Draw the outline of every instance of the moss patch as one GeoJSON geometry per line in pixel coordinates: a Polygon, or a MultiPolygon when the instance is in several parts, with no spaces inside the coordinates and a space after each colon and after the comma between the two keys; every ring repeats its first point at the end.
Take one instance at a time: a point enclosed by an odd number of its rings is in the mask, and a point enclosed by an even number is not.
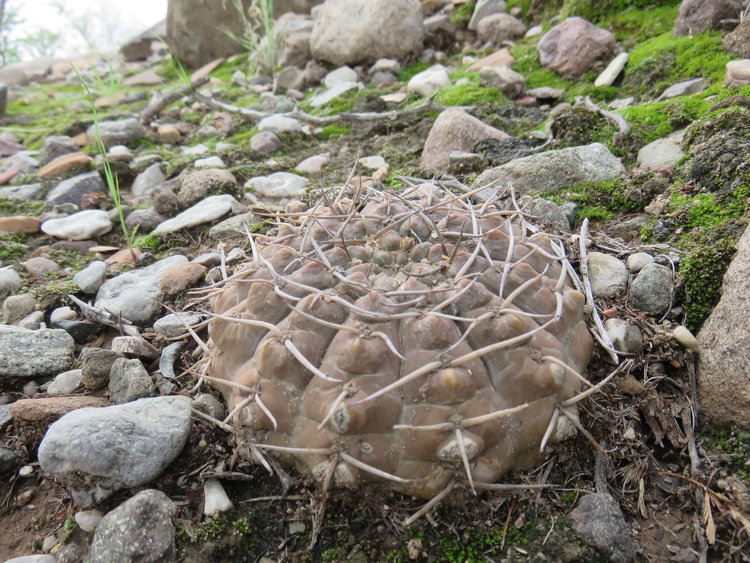
{"type": "Polygon", "coordinates": [[[579,16],[595,23],[603,22],[613,15],[629,10],[659,7],[668,7],[679,6],[681,0],[565,0],[562,10],[562,17],[579,16]]]}
{"type": "Polygon", "coordinates": [[[509,102],[502,92],[494,88],[487,88],[474,83],[448,86],[440,90],[435,98],[435,102],[440,105],[451,106],[463,106],[487,104],[504,104],[509,102]]]}

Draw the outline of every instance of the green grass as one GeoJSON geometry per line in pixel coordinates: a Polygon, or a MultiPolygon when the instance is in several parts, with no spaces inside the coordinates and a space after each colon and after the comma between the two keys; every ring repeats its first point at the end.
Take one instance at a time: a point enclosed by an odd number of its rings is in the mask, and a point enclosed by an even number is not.
{"type": "Polygon", "coordinates": [[[350,129],[349,125],[345,124],[341,124],[333,123],[324,126],[321,131],[317,136],[320,139],[324,140],[333,139],[349,134],[350,129]]]}
{"type": "Polygon", "coordinates": [[[431,67],[433,65],[423,62],[417,61],[402,69],[397,75],[398,80],[401,82],[408,82],[412,77],[421,72],[431,67]]]}

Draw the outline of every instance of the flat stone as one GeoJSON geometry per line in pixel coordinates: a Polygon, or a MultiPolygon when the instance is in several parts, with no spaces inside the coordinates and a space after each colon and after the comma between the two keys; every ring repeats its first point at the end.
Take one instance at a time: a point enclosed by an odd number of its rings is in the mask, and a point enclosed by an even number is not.
{"type": "Polygon", "coordinates": [[[243,239],[247,239],[246,231],[248,231],[255,225],[263,223],[263,219],[259,216],[252,212],[247,212],[228,218],[212,227],[209,231],[209,238],[216,240],[231,239],[235,239],[239,238],[243,239]]]}
{"type": "Polygon", "coordinates": [[[48,375],[59,373],[69,368],[73,361],[73,355],[75,344],[73,338],[63,330],[55,329],[42,329],[34,331],[12,326],[0,325],[0,376],[21,377],[32,377],[48,375]]]}
{"type": "Polygon", "coordinates": [[[22,281],[20,276],[17,271],[10,266],[0,268],[0,297],[14,293],[22,286],[22,281]]]}
{"type": "Polygon", "coordinates": [[[598,252],[591,252],[588,257],[589,276],[592,290],[594,296],[610,299],[619,293],[626,287],[628,279],[628,272],[624,263],[615,257],[610,255],[598,252]]]}
{"type": "Polygon", "coordinates": [[[348,66],[341,66],[329,72],[324,79],[323,83],[327,88],[331,88],[339,84],[346,83],[356,83],[359,79],[357,72],[348,66]]]}
{"type": "Polygon", "coordinates": [[[506,8],[506,4],[505,0],[477,0],[470,20],[468,24],[468,29],[473,31],[477,29],[480,21],[484,18],[491,15],[504,12],[506,8]]]}
{"type": "Polygon", "coordinates": [[[27,272],[34,276],[40,277],[52,272],[54,272],[60,269],[59,265],[51,259],[40,256],[36,256],[29,259],[22,263],[27,272]]]}
{"type": "Polygon", "coordinates": [[[213,221],[231,212],[239,212],[243,210],[243,207],[232,195],[217,195],[208,197],[184,211],[175,217],[160,224],[153,232],[155,235],[163,235],[175,232],[213,221]]]}
{"type": "Polygon", "coordinates": [[[184,256],[176,255],[161,260],[147,267],[123,273],[105,282],[98,291],[95,305],[136,323],[144,323],[151,319],[158,309],[160,297],[159,286],[161,277],[172,265],[188,261],[184,256]]]}
{"type": "Polygon", "coordinates": [[[156,490],[147,490],[139,493],[105,515],[97,526],[91,546],[89,559],[90,563],[153,562],[171,562],[176,560],[175,529],[171,520],[177,508],[163,492],[156,490]]]}
{"type": "Polygon", "coordinates": [[[198,284],[207,271],[206,267],[193,262],[187,262],[174,265],[167,270],[162,276],[160,282],[160,287],[163,294],[171,296],[176,295],[185,290],[198,284]]]}
{"type": "Polygon", "coordinates": [[[81,383],[82,372],[79,368],[78,369],[70,370],[57,375],[47,388],[47,393],[50,395],[67,395],[73,393],[81,383]]]}
{"type": "Polygon", "coordinates": [[[311,98],[310,103],[312,107],[320,107],[326,104],[345,93],[352,90],[361,88],[360,84],[356,82],[340,82],[329,88],[323,92],[311,98]]]}
{"type": "Polygon", "coordinates": [[[111,404],[106,398],[100,397],[76,395],[72,396],[38,398],[18,400],[10,405],[10,412],[14,419],[26,422],[46,425],[73,411],[84,408],[94,408],[105,407],[111,404]]]}
{"type": "Polygon", "coordinates": [[[524,77],[507,66],[498,66],[496,67],[485,67],[480,70],[480,83],[487,87],[498,89],[507,97],[513,99],[520,97],[524,93],[526,82],[524,77]]]}
{"type": "Polygon", "coordinates": [[[157,133],[160,143],[165,144],[176,144],[182,139],[182,135],[178,127],[172,124],[162,124],[157,129],[157,133]]]}
{"type": "Polygon", "coordinates": [[[677,83],[667,88],[656,100],[659,101],[671,99],[676,97],[696,94],[704,90],[708,84],[705,78],[696,78],[693,79],[677,83]]]}
{"type": "Polygon", "coordinates": [[[93,491],[87,484],[72,489],[74,499],[79,505],[99,502],[121,488],[142,486],[157,477],[183,449],[191,426],[190,398],[181,396],[140,399],[129,403],[102,408],[84,408],[68,413],[49,427],[39,447],[38,458],[43,470],[75,483],[76,472],[98,481],[93,491]]]}
{"type": "Polygon", "coordinates": [[[13,216],[9,217],[0,217],[0,231],[5,232],[20,233],[33,234],[39,232],[39,227],[41,223],[41,220],[35,217],[23,216],[13,216]]]}
{"type": "Polygon", "coordinates": [[[3,319],[5,323],[12,324],[36,310],[36,301],[34,297],[30,292],[18,295],[13,295],[6,298],[3,302],[2,309],[3,319]]]}
{"type": "Polygon", "coordinates": [[[109,376],[108,390],[110,395],[110,399],[113,403],[118,404],[128,403],[143,398],[155,396],[156,389],[151,378],[139,359],[132,359],[120,358],[113,362],[109,376]]]}
{"type": "Polygon", "coordinates": [[[108,212],[103,210],[95,209],[91,209],[78,212],[66,217],[44,221],[41,225],[41,230],[46,234],[56,238],[75,241],[92,239],[107,233],[112,230],[112,224],[108,212]]]}
{"type": "Polygon", "coordinates": [[[82,349],[81,356],[82,383],[88,390],[98,390],[108,385],[111,368],[115,360],[124,357],[121,353],[115,351],[98,348],[91,348],[87,347],[82,349]]]}
{"type": "Polygon", "coordinates": [[[382,156],[370,156],[368,157],[363,157],[358,160],[359,165],[369,171],[375,171],[382,168],[387,168],[387,164],[385,160],[382,156]]]}
{"type": "Polygon", "coordinates": [[[220,157],[216,156],[212,156],[205,158],[196,160],[193,165],[197,168],[204,168],[219,169],[227,167],[224,162],[220,157]]]}
{"type": "Polygon", "coordinates": [[[626,265],[628,269],[631,273],[638,273],[644,267],[649,264],[654,263],[654,257],[647,253],[643,252],[637,252],[628,256],[626,261],[626,265]]]}
{"type": "Polygon", "coordinates": [[[672,133],[665,137],[656,140],[646,145],[639,150],[637,160],[639,167],[665,171],[671,171],[677,163],[685,154],[681,147],[682,140],[686,129],[682,129],[672,133]]]}
{"type": "Polygon", "coordinates": [[[266,176],[261,176],[249,179],[245,184],[245,188],[252,188],[254,194],[269,197],[290,197],[302,195],[305,191],[309,183],[308,179],[295,174],[283,172],[277,172],[266,176]]]}
{"type": "MultiPolygon", "coordinates": [[[[127,145],[135,142],[143,138],[147,132],[138,119],[134,118],[126,118],[121,120],[109,121],[100,121],[98,124],[98,131],[104,145],[108,148],[114,145],[127,145]]],[[[97,129],[93,124],[86,132],[90,139],[94,139],[96,136],[97,129]]]]}
{"type": "Polygon", "coordinates": [[[153,86],[163,84],[167,81],[163,76],[158,75],[153,69],[148,69],[131,76],[123,80],[123,86],[129,87],[140,86],[153,86]]]}
{"type": "Polygon", "coordinates": [[[51,177],[63,175],[72,170],[86,168],[94,159],[82,152],[73,153],[62,155],[54,159],[40,169],[36,174],[39,177],[51,177]]]}
{"type": "Polygon", "coordinates": [[[125,223],[129,229],[133,229],[137,228],[139,234],[146,234],[151,232],[168,218],[159,213],[153,208],[149,208],[147,209],[136,209],[127,216],[125,223]]]}
{"type": "Polygon", "coordinates": [[[52,135],[45,138],[39,153],[39,160],[42,165],[46,165],[62,155],[79,152],[79,147],[75,141],[69,136],[65,135],[52,135]]]}
{"type": "Polygon", "coordinates": [[[153,328],[155,333],[170,338],[181,336],[187,333],[186,325],[192,327],[202,322],[203,318],[199,313],[187,311],[179,314],[170,314],[163,317],[155,322],[153,328]]]}
{"type": "Polygon", "coordinates": [[[594,82],[595,87],[610,86],[613,84],[624,68],[629,58],[629,53],[624,52],[617,55],[599,75],[594,82]]]}
{"type": "Polygon", "coordinates": [[[43,187],[42,183],[34,183],[32,184],[27,184],[0,188],[0,199],[19,199],[28,201],[38,199],[43,187]]]}
{"type": "Polygon", "coordinates": [[[295,119],[278,115],[272,115],[262,119],[258,124],[259,130],[263,132],[279,133],[298,132],[302,129],[300,122],[295,119]]]}
{"type": "Polygon", "coordinates": [[[56,205],[67,203],[72,203],[78,206],[81,204],[81,197],[86,194],[100,192],[106,192],[107,188],[104,183],[98,171],[93,171],[68,178],[60,182],[47,194],[46,199],[49,202],[56,205]]]}
{"type": "Polygon", "coordinates": [[[301,172],[312,174],[319,173],[322,169],[330,160],[330,153],[323,153],[321,154],[312,156],[304,160],[295,166],[295,169],[301,172]]]}
{"type": "Polygon", "coordinates": [[[478,22],[477,31],[477,35],[480,41],[484,43],[490,43],[498,45],[509,41],[513,41],[522,38],[526,32],[527,28],[523,22],[517,18],[507,13],[496,13],[483,18],[478,22]]]}

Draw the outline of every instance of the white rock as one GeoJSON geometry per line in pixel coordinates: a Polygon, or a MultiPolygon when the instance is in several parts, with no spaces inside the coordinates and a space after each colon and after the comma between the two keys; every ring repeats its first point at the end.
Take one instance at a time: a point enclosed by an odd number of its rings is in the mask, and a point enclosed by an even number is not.
{"type": "Polygon", "coordinates": [[[430,96],[431,94],[440,89],[451,85],[450,77],[446,69],[443,65],[437,64],[417,74],[410,79],[407,85],[407,92],[417,94],[424,97],[430,96]]]}
{"type": "Polygon", "coordinates": [[[477,0],[473,13],[468,25],[468,29],[474,31],[477,29],[480,21],[484,17],[498,13],[504,12],[506,8],[506,4],[505,0],[477,0]]]}
{"type": "Polygon", "coordinates": [[[219,481],[215,479],[208,479],[204,485],[204,515],[209,516],[216,514],[218,512],[225,512],[233,509],[233,505],[231,501],[219,481]]]}
{"type": "Polygon", "coordinates": [[[672,332],[672,337],[679,343],[688,349],[694,352],[698,352],[701,349],[698,341],[691,331],[684,326],[680,325],[675,328],[672,332]]]}
{"type": "Polygon", "coordinates": [[[361,89],[361,84],[354,82],[339,82],[332,87],[321,93],[315,96],[310,100],[310,104],[314,107],[320,107],[324,105],[348,91],[356,89],[361,89]]]}
{"type": "Polygon", "coordinates": [[[284,197],[297,196],[303,194],[310,181],[306,178],[295,174],[283,172],[277,172],[267,176],[261,176],[249,179],[245,184],[245,188],[252,188],[256,194],[269,197],[284,197]]]}
{"type": "Polygon", "coordinates": [[[213,156],[205,158],[196,160],[193,165],[197,168],[210,168],[214,169],[219,168],[225,168],[226,166],[224,162],[220,157],[216,156],[213,156]]]}
{"type": "Polygon", "coordinates": [[[671,170],[684,155],[681,145],[685,130],[684,129],[674,132],[667,136],[656,140],[646,145],[639,150],[637,158],[638,165],[642,168],[647,168],[657,170],[671,170]]]}
{"type": "Polygon", "coordinates": [[[206,146],[202,144],[199,144],[192,147],[181,147],[182,154],[189,155],[201,155],[207,153],[210,149],[206,146]]]}
{"type": "Polygon", "coordinates": [[[670,99],[681,96],[696,94],[706,89],[708,83],[705,78],[701,77],[677,83],[665,89],[661,95],[656,99],[659,101],[670,99]]]}
{"type": "Polygon", "coordinates": [[[133,196],[138,197],[151,193],[157,185],[163,182],[166,178],[161,168],[161,162],[155,162],[147,167],[144,171],[138,174],[133,183],[131,190],[133,196]]]}
{"type": "Polygon", "coordinates": [[[272,115],[262,119],[258,124],[259,131],[266,131],[275,133],[294,132],[301,131],[301,123],[295,119],[278,115],[272,115]]]}
{"type": "Polygon", "coordinates": [[[401,64],[395,59],[384,58],[379,59],[372,65],[368,71],[369,74],[373,74],[376,72],[390,72],[394,74],[398,74],[401,70],[401,64]]]}
{"type": "Polygon", "coordinates": [[[53,325],[59,321],[64,320],[74,320],[77,318],[77,314],[74,310],[67,306],[59,307],[53,310],[50,315],[50,321],[53,325]]]}
{"type": "Polygon", "coordinates": [[[540,25],[534,25],[527,30],[524,36],[524,38],[529,38],[537,36],[542,34],[544,28],[540,25]]]}
{"type": "Polygon", "coordinates": [[[348,66],[342,66],[328,73],[324,79],[323,83],[327,88],[331,88],[342,83],[358,82],[358,73],[348,66]]]}
{"type": "Polygon", "coordinates": [[[369,156],[360,158],[358,162],[361,166],[368,170],[373,171],[383,168],[387,167],[387,164],[385,160],[382,156],[369,156]]]}
{"type": "Polygon", "coordinates": [[[56,376],[47,389],[47,393],[50,395],[65,395],[72,394],[79,385],[82,377],[82,369],[76,369],[74,370],[67,371],[56,376]]]}
{"type": "Polygon", "coordinates": [[[59,239],[72,240],[85,240],[94,238],[107,233],[112,229],[112,224],[110,221],[108,212],[103,210],[84,210],[66,217],[54,219],[49,219],[41,224],[41,229],[44,233],[59,239]]]}
{"type": "Polygon", "coordinates": [[[232,195],[223,194],[208,197],[184,211],[175,217],[160,224],[152,233],[159,235],[171,233],[215,220],[233,211],[238,213],[244,208],[232,195]]]}
{"type": "Polygon", "coordinates": [[[73,281],[84,293],[95,294],[106,278],[107,264],[103,261],[94,261],[85,268],[74,275],[73,281]]]}
{"type": "Polygon", "coordinates": [[[629,55],[626,51],[617,55],[599,75],[596,79],[594,85],[597,87],[612,85],[623,69],[628,61],[629,55]]]}
{"type": "Polygon", "coordinates": [[[630,272],[635,273],[639,272],[642,268],[646,266],[647,264],[654,263],[654,258],[650,254],[643,252],[636,252],[636,253],[629,255],[626,261],[626,266],[630,272]]]}
{"type": "Polygon", "coordinates": [[[75,521],[82,530],[86,532],[91,532],[95,530],[104,515],[98,510],[93,509],[93,510],[78,511],[74,516],[75,521]]]}
{"type": "Polygon", "coordinates": [[[330,153],[322,153],[310,157],[304,160],[295,166],[295,169],[307,173],[316,173],[320,172],[322,168],[328,164],[330,160],[330,153]]]}

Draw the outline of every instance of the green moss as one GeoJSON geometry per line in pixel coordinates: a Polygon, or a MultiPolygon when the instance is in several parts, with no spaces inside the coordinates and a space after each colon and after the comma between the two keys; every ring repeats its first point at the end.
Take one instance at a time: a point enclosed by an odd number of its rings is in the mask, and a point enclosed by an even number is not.
{"type": "Polygon", "coordinates": [[[406,82],[410,80],[415,75],[429,68],[430,68],[431,64],[419,61],[416,61],[411,64],[400,71],[397,75],[398,80],[402,82],[406,82]]]}
{"type": "Polygon", "coordinates": [[[596,206],[598,207],[585,207],[579,210],[577,216],[578,219],[582,220],[587,218],[593,220],[608,220],[612,219],[616,215],[612,212],[602,207],[596,206]]]}
{"type": "Polygon", "coordinates": [[[586,217],[597,219],[610,219],[617,213],[635,212],[642,209],[643,204],[634,198],[633,192],[626,183],[626,178],[622,177],[609,180],[596,182],[584,182],[568,189],[559,190],[544,196],[550,198],[556,198],[560,201],[565,201],[577,203],[581,206],[578,217],[582,219],[586,217]]]}
{"type": "Polygon", "coordinates": [[[40,200],[35,200],[31,201],[14,199],[0,199],[0,214],[4,215],[39,216],[46,208],[47,202],[40,200]]]}
{"type": "Polygon", "coordinates": [[[350,130],[349,125],[345,124],[333,123],[324,126],[321,131],[317,136],[320,139],[326,140],[329,139],[333,139],[349,134],[350,130]]]}
{"type": "Polygon", "coordinates": [[[453,11],[450,17],[450,21],[455,25],[461,27],[466,27],[470,20],[474,11],[475,5],[475,1],[471,1],[464,4],[458,5],[453,11]]]}
{"type": "Polygon", "coordinates": [[[679,0],[669,5],[656,6],[647,10],[637,9],[630,9],[612,14],[604,20],[603,25],[611,30],[618,41],[624,42],[624,47],[629,50],[639,44],[659,35],[671,32],[679,9],[679,0]]]}
{"type": "Polygon", "coordinates": [[[6,233],[0,233],[0,260],[5,261],[17,260],[25,256],[30,251],[27,245],[15,239],[15,238],[8,237],[6,233]]]}
{"type": "Polygon", "coordinates": [[[448,86],[440,90],[435,97],[435,102],[440,105],[451,106],[462,106],[488,104],[504,104],[509,102],[502,92],[494,88],[486,88],[474,83],[448,86]]]}
{"type": "Polygon", "coordinates": [[[150,232],[149,234],[142,236],[136,238],[134,245],[137,248],[155,253],[161,247],[162,241],[158,236],[150,232]]]}
{"type": "Polygon", "coordinates": [[[656,97],[667,87],[678,82],[699,77],[705,78],[710,86],[720,86],[723,82],[726,63],[735,58],[726,51],[721,43],[722,37],[720,32],[706,31],[687,37],[673,37],[671,32],[667,32],[635,46],[630,54],[629,60],[624,72],[624,93],[632,95],[656,97]]]}
{"type": "Polygon", "coordinates": [[[565,0],[562,10],[562,17],[579,16],[596,23],[604,21],[610,16],[627,10],[660,7],[666,6],[667,7],[679,6],[681,0],[565,0]]]}
{"type": "Polygon", "coordinates": [[[56,249],[49,251],[50,258],[54,260],[61,268],[71,268],[76,271],[78,271],[86,267],[89,262],[94,259],[94,255],[90,253],[77,252],[64,249],[56,249]]]}
{"type": "Polygon", "coordinates": [[[204,541],[218,538],[224,531],[226,523],[225,518],[220,514],[218,513],[203,522],[197,536],[197,539],[204,541]]]}
{"type": "Polygon", "coordinates": [[[527,89],[531,89],[544,86],[567,89],[573,86],[573,83],[560,77],[552,71],[542,67],[537,54],[536,45],[536,41],[529,42],[519,42],[511,49],[511,53],[517,61],[511,67],[526,78],[527,89]]]}

